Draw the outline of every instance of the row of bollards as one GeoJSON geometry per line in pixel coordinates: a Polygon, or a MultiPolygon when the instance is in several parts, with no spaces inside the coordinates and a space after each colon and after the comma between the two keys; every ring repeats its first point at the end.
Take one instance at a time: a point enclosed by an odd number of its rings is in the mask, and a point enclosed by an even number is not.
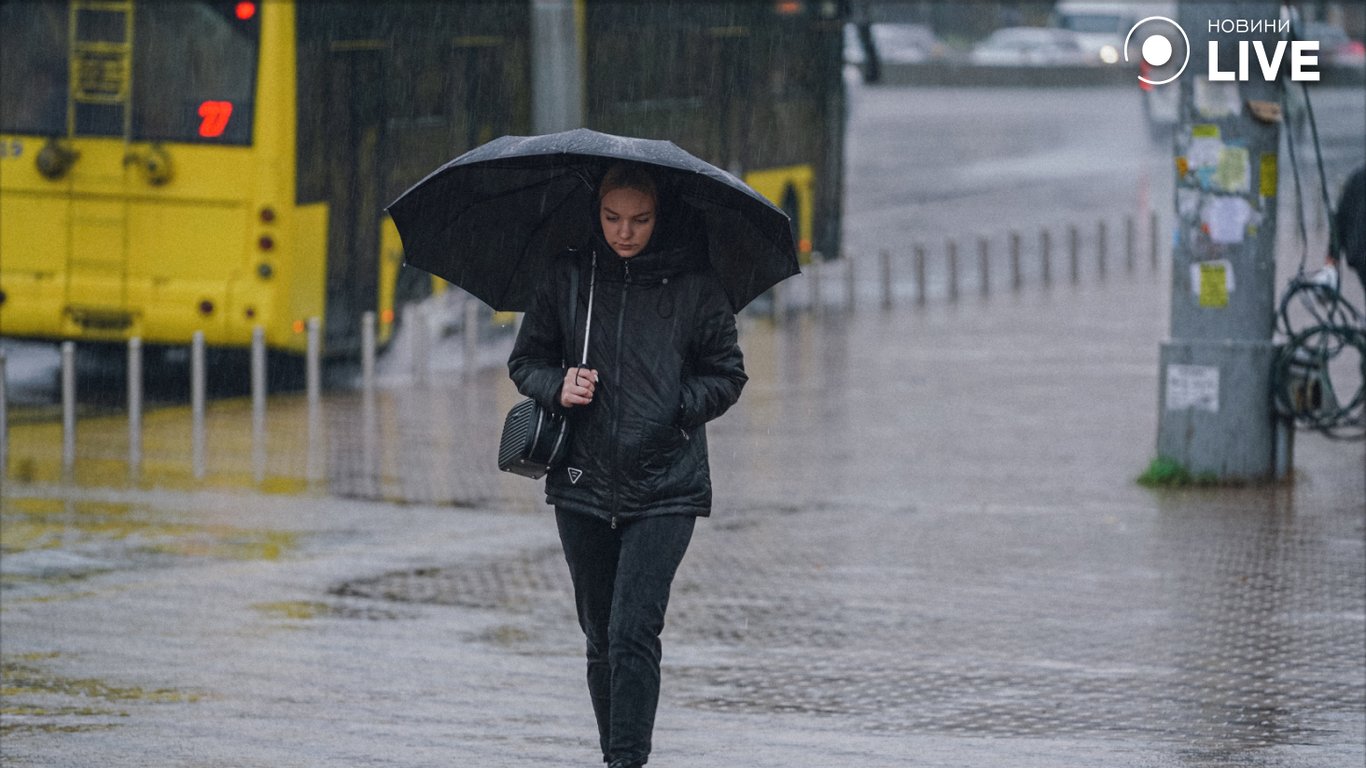
{"type": "MultiPolygon", "coordinates": [[[[823,310],[823,273],[832,269],[844,269],[847,282],[844,305],[851,310],[855,303],[855,258],[846,258],[832,262],[822,262],[814,255],[807,272],[813,310],[823,310]]],[[[961,298],[963,286],[962,258],[958,239],[945,240],[942,263],[943,281],[940,285],[946,298],[953,302],[961,298]]],[[[930,300],[929,253],[924,243],[915,243],[910,251],[915,304],[924,305],[930,300]]],[[[894,307],[898,282],[895,268],[898,260],[890,249],[883,249],[878,252],[877,272],[882,309],[894,307]]],[[[1006,256],[1010,290],[1019,291],[1025,284],[1023,236],[1017,230],[1006,233],[1006,256]]],[[[1072,285],[1080,284],[1084,258],[1082,229],[1075,225],[1066,228],[1066,276],[1072,285]]],[[[976,286],[981,297],[990,297],[993,286],[992,239],[978,236],[976,245],[977,279],[976,286]]],[[[1055,277],[1054,233],[1045,227],[1037,235],[1038,277],[1043,286],[1052,287],[1055,277]]],[[[1094,239],[1094,260],[1097,278],[1104,281],[1109,274],[1111,226],[1103,219],[1096,224],[1094,239]]],[[[1130,215],[1123,222],[1123,255],[1125,272],[1133,274],[1139,261],[1136,220],[1130,215]]],[[[1149,218],[1149,267],[1155,272],[1158,266],[1160,246],[1158,213],[1152,212],[1149,218]]],[[[788,309],[784,301],[775,301],[775,315],[788,309]]]]}
{"type": "MultiPolygon", "coordinates": [[[[192,336],[190,348],[190,395],[191,411],[190,452],[193,476],[200,480],[207,475],[207,354],[203,331],[196,331],[192,336]]],[[[258,327],[253,330],[250,354],[250,382],[252,413],[252,466],[258,482],[264,478],[267,465],[266,437],[267,359],[264,328],[258,327]]],[[[142,339],[134,337],[127,342],[127,364],[128,466],[130,477],[136,478],[141,474],[144,457],[143,445],[144,375],[142,339]]],[[[321,325],[316,317],[306,322],[307,335],[305,358],[310,480],[319,479],[321,464],[316,447],[321,439],[321,325]]],[[[70,478],[74,470],[77,452],[77,407],[76,342],[66,341],[61,346],[62,453],[61,458],[63,478],[70,478]]],[[[362,359],[367,392],[373,392],[375,356],[374,313],[366,312],[363,321],[362,359]]],[[[4,418],[7,408],[4,386],[4,357],[0,354],[0,475],[7,468],[8,433],[4,418]]]]}

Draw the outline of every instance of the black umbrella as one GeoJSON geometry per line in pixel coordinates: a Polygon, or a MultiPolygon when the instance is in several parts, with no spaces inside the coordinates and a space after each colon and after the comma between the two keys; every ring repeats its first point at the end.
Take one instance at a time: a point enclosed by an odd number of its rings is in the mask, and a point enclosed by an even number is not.
{"type": "Polygon", "coordinates": [[[402,238],[406,262],[454,283],[497,310],[524,311],[529,308],[536,282],[546,259],[567,247],[588,243],[595,220],[594,197],[599,179],[613,162],[625,160],[653,165],[672,198],[695,208],[708,233],[709,257],[736,312],[778,282],[799,272],[789,216],[733,175],[701,160],[668,141],[621,137],[581,128],[542,136],[504,136],[474,149],[441,166],[392,202],[387,209],[402,238]]]}

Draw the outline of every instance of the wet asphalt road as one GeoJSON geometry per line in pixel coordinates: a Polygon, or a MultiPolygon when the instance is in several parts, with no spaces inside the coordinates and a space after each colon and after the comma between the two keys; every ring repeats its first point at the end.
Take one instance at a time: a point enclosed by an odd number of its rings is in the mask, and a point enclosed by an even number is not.
{"type": "MultiPolygon", "coordinates": [[[[652,765],[703,768],[726,766],[1247,766],[1287,768],[1361,765],[1366,756],[1366,451],[1301,432],[1295,484],[1286,487],[1147,491],[1132,482],[1151,457],[1156,428],[1158,345],[1167,333],[1167,275],[1142,264],[1080,281],[898,308],[795,316],[782,325],[746,316],[741,331],[752,381],[739,405],[709,429],[718,502],[715,517],[700,527],[677,584],[666,637],[665,686],[652,765]]],[[[122,422],[115,417],[84,424],[76,482],[61,484],[51,468],[61,440],[51,424],[19,427],[0,512],[4,684],[0,753],[10,766],[556,766],[597,764],[566,577],[536,484],[492,470],[491,439],[515,394],[496,365],[468,378],[449,373],[418,389],[393,376],[374,401],[343,392],[328,398],[322,424],[310,426],[300,398],[274,398],[267,479],[252,478],[249,405],[225,400],[210,410],[210,478],[198,484],[188,476],[185,411],[167,408],[150,421],[146,476],[130,484],[120,460],[122,422]]],[[[853,205],[845,223],[867,233],[934,208],[968,211],[967,198],[905,205],[900,215],[853,205]]],[[[1111,200],[1138,199],[1129,183],[1078,214],[1109,215],[1111,200]]]]}

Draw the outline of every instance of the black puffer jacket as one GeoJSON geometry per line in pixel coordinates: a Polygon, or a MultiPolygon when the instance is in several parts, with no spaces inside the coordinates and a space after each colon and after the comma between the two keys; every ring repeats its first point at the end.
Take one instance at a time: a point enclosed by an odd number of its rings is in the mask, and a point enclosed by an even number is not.
{"type": "Polygon", "coordinates": [[[600,237],[583,249],[566,251],[554,259],[525,318],[509,360],[509,374],[521,393],[567,415],[573,428],[567,460],[546,477],[547,502],[568,511],[594,515],[611,522],[664,514],[709,515],[712,496],[704,424],[735,404],[746,381],[733,312],[705,256],[705,245],[680,233],[671,241],[656,234],[646,251],[622,260],[600,237]],[[566,367],[579,364],[582,348],[593,251],[597,252],[597,276],[587,367],[598,370],[599,379],[591,405],[564,409],[558,401],[566,367]],[[580,270],[577,320],[571,334],[569,304],[570,270],[580,270]],[[654,239],[665,239],[656,249],[654,239]]]}

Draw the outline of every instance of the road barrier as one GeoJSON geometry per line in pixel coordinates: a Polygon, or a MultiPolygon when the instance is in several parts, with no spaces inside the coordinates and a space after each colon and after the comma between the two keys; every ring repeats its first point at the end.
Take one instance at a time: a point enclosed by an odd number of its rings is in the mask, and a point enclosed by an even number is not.
{"type": "MultiPolygon", "coordinates": [[[[817,315],[833,310],[853,311],[863,295],[885,310],[895,309],[899,296],[912,295],[916,307],[925,307],[933,298],[959,302],[966,286],[984,300],[1002,285],[1015,294],[1034,281],[1046,290],[1052,287],[1053,228],[1040,228],[1035,250],[1025,249],[1026,233],[1015,231],[970,235],[977,241],[977,259],[964,266],[959,259],[959,237],[945,238],[942,253],[934,254],[922,243],[913,243],[906,254],[884,247],[871,256],[877,263],[866,270],[858,265],[866,258],[861,253],[827,261],[816,253],[799,278],[781,283],[772,293],[767,311],[775,322],[803,310],[817,315]],[[1009,279],[992,277],[996,270],[1006,270],[1009,279]],[[901,263],[909,257],[909,275],[901,263]]],[[[322,398],[321,323],[316,317],[307,321],[306,374],[306,480],[311,483],[324,479],[328,462],[322,398]]],[[[250,357],[251,428],[251,475],[259,485],[269,475],[267,356],[263,329],[253,333],[250,357]]],[[[196,333],[190,349],[190,464],[194,481],[203,481],[210,473],[206,419],[208,369],[203,334],[196,333]]],[[[135,338],[128,341],[127,464],[129,479],[137,482],[144,472],[143,397],[143,341],[135,338]]],[[[61,475],[64,482],[73,480],[77,457],[76,343],[69,341],[61,345],[62,442],[61,475]]],[[[412,358],[407,365],[410,386],[423,390],[430,382],[436,332],[429,306],[408,307],[405,345],[412,358]]],[[[368,311],[361,320],[360,401],[362,427],[367,435],[375,435],[380,421],[376,406],[376,315],[368,311]]],[[[1065,225],[1070,284],[1080,284],[1085,246],[1089,246],[1097,280],[1107,279],[1110,221],[1098,220],[1088,243],[1077,223],[1065,225]]],[[[473,298],[465,296],[457,306],[463,323],[463,372],[470,376],[478,367],[482,307],[473,298]]],[[[0,353],[0,477],[8,476],[10,459],[8,407],[3,377],[5,360],[0,353]]],[[[1123,220],[1123,258],[1127,275],[1136,272],[1139,227],[1131,215],[1123,220]]],[[[1156,273],[1162,248],[1159,215],[1152,211],[1147,226],[1150,269],[1156,273]]],[[[373,460],[374,446],[363,447],[367,467],[373,460]]]]}
{"type": "MultiPolygon", "coordinates": [[[[813,260],[796,281],[807,281],[809,302],[805,307],[789,301],[772,302],[774,318],[809,309],[817,314],[842,303],[845,309],[853,309],[860,294],[876,296],[876,302],[883,310],[893,309],[907,284],[917,306],[925,306],[933,297],[958,302],[966,291],[974,291],[984,300],[1006,285],[1012,293],[1022,290],[1029,281],[1027,257],[1031,257],[1038,284],[1047,289],[1053,287],[1053,228],[1041,228],[1034,252],[1026,253],[1024,234],[1016,229],[994,235],[976,234],[977,259],[960,259],[960,237],[945,238],[942,252],[933,255],[923,243],[914,243],[907,254],[900,256],[891,249],[881,248],[871,257],[877,261],[872,269],[859,269],[862,254],[853,254],[837,260],[813,260]],[[842,271],[846,284],[839,294],[826,288],[842,271]],[[857,275],[864,275],[876,282],[875,290],[859,290],[857,275]],[[912,274],[904,279],[898,266],[908,254],[912,274]],[[995,277],[999,270],[1009,277],[995,277]]],[[[1084,273],[1093,267],[1095,279],[1103,281],[1109,277],[1112,256],[1111,243],[1112,222],[1101,218],[1092,228],[1074,224],[1064,224],[1068,281],[1073,287],[1081,284],[1084,273]]],[[[1124,273],[1135,274],[1139,246],[1137,221],[1130,215],[1122,220],[1124,273]]],[[[1159,215],[1153,211],[1149,217],[1148,233],[1151,272],[1157,272],[1161,247],[1159,215]]],[[[799,290],[787,289],[788,296],[799,295],[799,290]]]]}

